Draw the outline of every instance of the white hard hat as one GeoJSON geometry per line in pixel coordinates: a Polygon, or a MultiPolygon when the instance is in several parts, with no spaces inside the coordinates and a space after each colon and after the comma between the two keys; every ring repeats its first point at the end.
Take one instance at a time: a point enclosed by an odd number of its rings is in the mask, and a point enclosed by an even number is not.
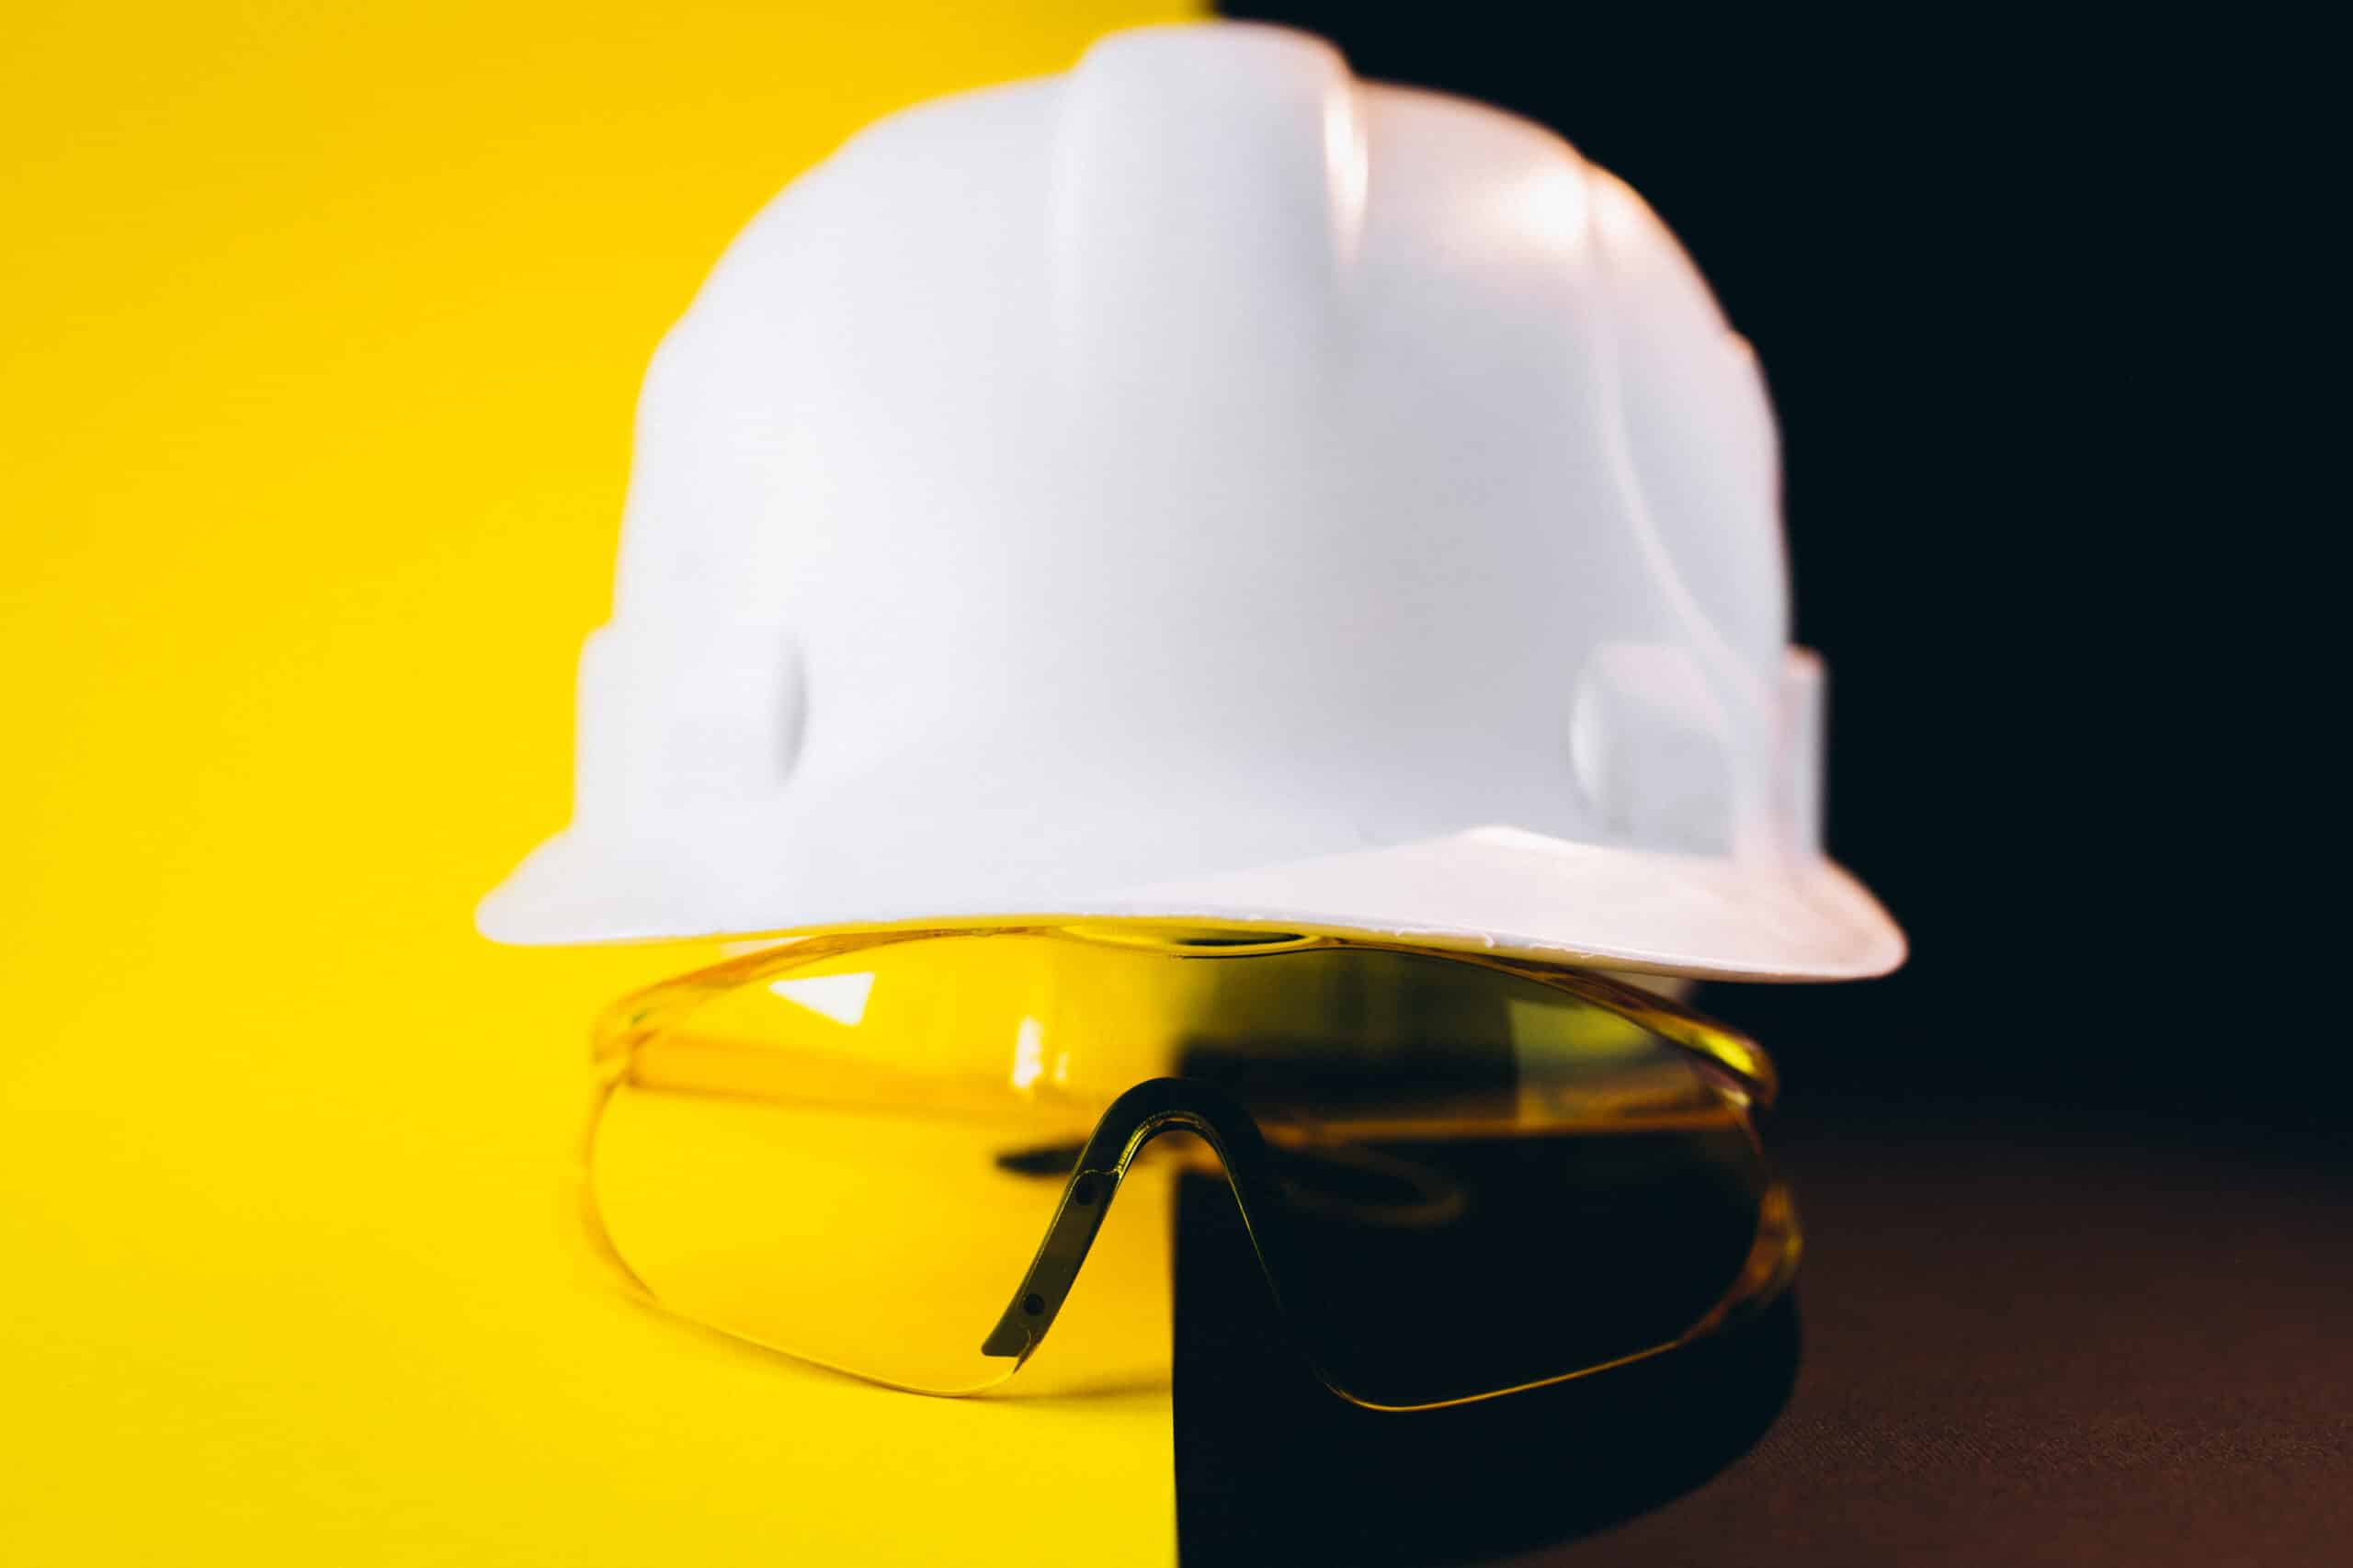
{"type": "Polygon", "coordinates": [[[1198,24],[1108,36],[1067,74],[941,99],[871,126],[774,200],[736,241],[653,360],[641,401],[614,613],[581,659],[575,817],[481,905],[485,934],[529,944],[1126,915],[1245,922],[1699,976],[1833,980],[1887,971],[1904,953],[1897,926],[1817,846],[1822,665],[1787,643],[1775,429],[1755,362],[1667,231],[1633,192],[1537,125],[1457,98],[1357,82],[1328,45],[1269,27],[1198,24]]]}

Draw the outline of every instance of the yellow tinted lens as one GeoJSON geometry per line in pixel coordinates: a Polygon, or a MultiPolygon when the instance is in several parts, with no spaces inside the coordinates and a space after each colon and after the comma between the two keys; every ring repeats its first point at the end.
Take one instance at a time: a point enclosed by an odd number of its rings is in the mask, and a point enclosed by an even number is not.
{"type": "MultiPolygon", "coordinates": [[[[587,1168],[597,1221],[621,1264],[665,1307],[725,1332],[870,1378],[928,1392],[968,1392],[1004,1380],[1018,1363],[981,1350],[1050,1226],[1077,1152],[1111,1100],[1141,1080],[1175,1074],[1215,1084],[1250,1110],[1276,1152],[1277,1183],[1252,1197],[1269,1272],[1336,1384],[1372,1403],[1426,1403],[1539,1381],[1669,1341],[1707,1314],[1738,1279],[1758,1227],[1764,1181],[1744,1116],[1722,1080],[1683,1051],[1615,1013],[1533,980],[1458,960],[1302,940],[1206,940],[1135,926],[813,943],[739,960],[617,1015],[613,1089],[596,1124],[587,1168]],[[1433,1321],[1468,1336],[1452,1349],[1426,1331],[1433,1321]]],[[[1169,1173],[1207,1151],[1170,1142],[1132,1168],[1025,1386],[1097,1385],[1153,1375],[1166,1364],[1169,1173]]]]}
{"type": "MultiPolygon", "coordinates": [[[[605,1107],[590,1166],[603,1225],[615,1253],[660,1303],[699,1323],[849,1372],[926,1392],[972,1392],[1003,1381],[1018,1363],[981,1354],[981,1346],[1045,1230],[1061,1194],[1062,1171],[1008,1169],[1006,1158],[1068,1145],[1058,1136],[1041,1143],[1005,1127],[736,1100],[624,1084],[605,1107]]],[[[1139,1187],[1101,1236],[1065,1323],[1037,1359],[1057,1386],[1110,1386],[1159,1375],[1167,1353],[1165,1230],[1142,1219],[1154,1201],[1139,1187]]]]}
{"type": "MultiPolygon", "coordinates": [[[[796,965],[790,953],[729,967],[729,979],[630,1048],[593,1131],[586,1168],[597,1221],[621,1265],[665,1307],[712,1327],[858,1375],[927,1392],[969,1392],[1000,1382],[1020,1363],[980,1351],[1053,1215],[1077,1147],[1134,1070],[1109,1016],[1125,1009],[1096,949],[1060,940],[1001,934],[880,945],[796,965]]],[[[1165,1176],[1141,1172],[1101,1236],[1063,1324],[1024,1383],[1031,1388],[1117,1385],[1163,1371],[1168,1348],[1165,1176]]]]}

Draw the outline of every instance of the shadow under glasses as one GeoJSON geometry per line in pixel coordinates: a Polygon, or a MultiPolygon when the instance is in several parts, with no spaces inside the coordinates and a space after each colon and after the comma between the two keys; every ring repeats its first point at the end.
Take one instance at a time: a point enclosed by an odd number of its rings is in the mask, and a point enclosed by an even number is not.
{"type": "MultiPolygon", "coordinates": [[[[1748,1449],[1775,1420],[1792,1389],[1800,1354],[1799,1321],[1792,1296],[1739,1324],[1674,1351],[1586,1378],[1461,1406],[1400,1415],[1362,1409],[1329,1393],[1296,1353],[1232,1198],[1216,1176],[1187,1176],[1174,1214],[1176,1285],[1173,1371],[1179,1551],[1190,1568],[1256,1563],[1438,1564],[1483,1561],[1570,1540],[1648,1511],[1700,1484],[1748,1449]]],[[[1431,1334],[1477,1335],[1480,1303],[1472,1298],[1431,1334]]],[[[1607,1291],[1608,1280],[1586,1280],[1576,1289],[1607,1291]]]]}

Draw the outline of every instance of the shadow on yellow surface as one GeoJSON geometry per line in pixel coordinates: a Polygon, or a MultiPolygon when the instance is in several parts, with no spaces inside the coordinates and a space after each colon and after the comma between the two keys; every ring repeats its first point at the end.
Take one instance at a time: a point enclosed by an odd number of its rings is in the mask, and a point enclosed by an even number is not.
{"type": "Polygon", "coordinates": [[[934,92],[1063,66],[1104,27],[1181,9],[1165,6],[416,5],[378,8],[278,3],[20,7],[0,55],[0,507],[12,568],[0,581],[0,653],[8,676],[6,978],[13,1028],[0,1079],[0,1374],[11,1408],[0,1443],[0,1560],[593,1562],[1076,1561],[1112,1532],[1149,1562],[1174,1546],[1165,1393],[956,1403],[896,1395],[670,1328],[582,1282],[566,1233],[564,1177],[585,1092],[585,1025],[606,996],[684,965],[663,950],[506,954],[472,937],[472,900],[565,811],[574,653],[604,611],[637,379],[654,343],[734,229],[779,186],[864,119],[934,92]]]}

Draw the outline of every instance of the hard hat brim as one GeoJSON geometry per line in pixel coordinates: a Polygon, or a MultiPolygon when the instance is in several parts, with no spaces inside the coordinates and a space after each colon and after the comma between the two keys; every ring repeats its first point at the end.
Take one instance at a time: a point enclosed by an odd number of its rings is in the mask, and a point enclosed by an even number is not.
{"type": "Polygon", "coordinates": [[[1366,934],[1432,948],[1691,978],[1761,982],[1829,982],[1884,975],[1903,963],[1907,948],[1901,929],[1858,881],[1827,858],[1784,859],[1687,855],[1575,842],[1491,825],[1423,840],[1127,888],[1024,889],[1018,898],[975,897],[972,889],[922,905],[799,891],[789,874],[741,851],[714,863],[685,845],[611,844],[570,829],[542,846],[480,904],[477,925],[494,941],[531,946],[788,936],[823,929],[995,926],[1113,917],[1233,923],[1321,934],[1366,934]]]}

